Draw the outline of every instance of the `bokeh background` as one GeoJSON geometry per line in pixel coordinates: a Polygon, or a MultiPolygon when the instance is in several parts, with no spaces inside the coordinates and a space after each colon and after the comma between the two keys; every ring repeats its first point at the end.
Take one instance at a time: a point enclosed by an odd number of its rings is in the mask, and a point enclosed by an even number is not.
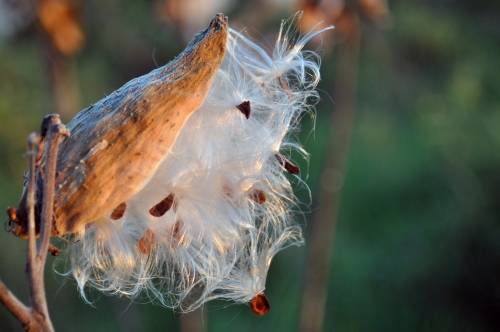
{"type": "MultiPolygon", "coordinates": [[[[194,33],[205,27],[216,12],[223,11],[235,29],[247,28],[248,33],[265,45],[273,45],[280,20],[304,9],[303,31],[319,20],[337,27],[309,45],[323,53],[321,95],[314,119],[303,118],[301,140],[311,154],[310,163],[297,159],[310,190],[297,189],[306,214],[298,217],[304,225],[307,246],[289,248],[278,254],[272,263],[266,290],[272,308],[269,314],[259,318],[246,306],[214,301],[206,305],[202,311],[185,316],[154,305],[94,294],[94,306],[86,305],[79,296],[74,282],[55,273],[65,269],[50,256],[46,270],[47,294],[52,320],[57,331],[360,331],[500,331],[500,2],[491,0],[367,0],[347,1],[259,0],[253,1],[231,0],[88,0],[0,0],[0,208],[19,203],[27,161],[24,156],[27,134],[37,131],[44,115],[58,112],[67,123],[77,112],[132,79],[168,62],[181,52],[194,33]],[[311,315],[307,309],[315,306],[323,309],[311,315]]],[[[26,243],[3,230],[0,234],[0,277],[23,302],[29,301],[25,273],[26,243]]],[[[5,308],[0,307],[0,331],[20,331],[20,325],[5,308]]]]}

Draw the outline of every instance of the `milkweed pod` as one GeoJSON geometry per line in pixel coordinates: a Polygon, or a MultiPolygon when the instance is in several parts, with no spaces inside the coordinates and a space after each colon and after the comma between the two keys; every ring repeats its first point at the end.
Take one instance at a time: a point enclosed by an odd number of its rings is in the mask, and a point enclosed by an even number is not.
{"type": "MultiPolygon", "coordinates": [[[[225,17],[217,15],[208,29],[198,34],[185,52],[174,62],[126,85],[110,97],[82,112],[69,124],[72,136],[62,144],[57,177],[54,235],[73,232],[62,255],[70,263],[63,275],[73,274],[83,300],[89,302],[86,290],[90,288],[135,299],[143,295],[159,304],[186,312],[191,311],[211,300],[218,299],[248,304],[256,314],[262,315],[269,311],[269,302],[263,294],[271,261],[279,251],[289,246],[303,244],[302,232],[293,215],[300,205],[293,192],[291,180],[300,180],[298,176],[299,168],[288,159],[293,150],[307,158],[307,154],[295,137],[302,114],[314,112],[313,107],[319,96],[315,90],[319,80],[319,54],[303,49],[307,42],[330,27],[321,30],[315,29],[301,35],[298,29],[301,12],[282,22],[273,54],[269,54],[243,33],[228,28],[225,17]]],[[[26,220],[26,212],[9,209],[9,220],[26,220]]],[[[43,167],[43,159],[38,159],[37,174],[43,167]]]]}
{"type": "MultiPolygon", "coordinates": [[[[197,34],[183,52],[173,61],[139,78],[131,80],[114,93],[80,112],[67,126],[71,133],[70,137],[64,139],[61,144],[57,163],[56,186],[52,235],[60,235],[77,231],[85,224],[99,218],[126,200],[141,189],[154,173],[174,144],[187,119],[203,104],[213,78],[221,63],[225,53],[227,36],[227,18],[222,14],[216,14],[206,29],[197,34]]],[[[26,187],[17,210],[17,218],[13,224],[13,233],[21,237],[27,237],[27,219],[26,198],[27,192],[26,187]]],[[[41,207],[42,170],[44,166],[44,158],[40,158],[36,171],[37,193],[37,204],[36,208],[37,220],[41,207]]]]}
{"type": "Polygon", "coordinates": [[[256,314],[261,315],[269,311],[270,305],[264,295],[267,275],[273,257],[287,246],[303,244],[302,232],[293,215],[300,205],[293,192],[291,180],[300,180],[298,176],[300,169],[288,159],[293,150],[307,158],[307,153],[294,138],[303,114],[313,112],[313,106],[319,97],[315,89],[319,79],[319,54],[303,49],[308,40],[330,28],[312,30],[302,35],[298,31],[300,12],[282,23],[274,51],[271,55],[242,33],[228,28],[225,57],[213,79],[204,103],[186,122],[170,151],[141,190],[126,200],[123,215],[117,211],[118,201],[87,230],[82,227],[74,241],[67,249],[70,266],[64,274],[73,274],[82,298],[88,301],[86,289],[93,288],[109,294],[117,294],[135,299],[144,296],[162,305],[186,312],[191,311],[211,300],[217,299],[249,304],[256,314]]]}

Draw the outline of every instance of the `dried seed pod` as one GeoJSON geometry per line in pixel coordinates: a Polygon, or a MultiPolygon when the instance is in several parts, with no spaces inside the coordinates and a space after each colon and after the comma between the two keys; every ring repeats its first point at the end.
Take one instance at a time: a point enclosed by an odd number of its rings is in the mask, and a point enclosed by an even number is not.
{"type": "MultiPolygon", "coordinates": [[[[314,89],[319,79],[319,65],[313,52],[303,50],[304,44],[322,31],[312,31],[295,39],[297,19],[300,13],[282,24],[272,57],[242,34],[228,28],[226,52],[202,106],[189,117],[172,146],[157,168],[139,163],[113,152],[114,159],[108,161],[133,176],[127,168],[135,168],[150,175],[137,192],[127,198],[105,188],[107,197],[115,200],[101,216],[84,222],[93,225],[87,232],[81,224],[78,240],[67,247],[72,272],[83,298],[89,286],[104,292],[137,298],[142,291],[163,305],[185,311],[193,310],[209,300],[217,298],[250,304],[260,316],[269,310],[269,303],[263,294],[268,270],[273,256],[283,248],[302,243],[301,230],[292,217],[295,199],[289,178],[280,173],[282,168],[296,174],[299,169],[280,155],[270,158],[282,149],[291,150],[300,146],[288,140],[288,132],[296,130],[297,118],[311,107],[306,103],[318,96],[314,89]],[[244,100],[252,100],[252,117],[246,121],[234,108],[244,100]],[[125,201],[127,212],[118,220],[111,219],[112,209],[125,201]],[[289,87],[291,99],[287,98],[287,89],[278,84],[278,77],[283,77],[289,87]],[[192,300],[193,289],[200,289],[201,293],[192,300]]],[[[110,181],[121,181],[120,189],[131,195],[129,183],[136,181],[123,176],[117,179],[115,170],[109,174],[116,178],[110,181]]],[[[156,151],[165,141],[157,141],[148,140],[149,148],[156,151]]],[[[167,132],[172,124],[172,117],[162,123],[167,132]]],[[[73,166],[85,166],[90,162],[84,161],[73,166]]],[[[129,84],[140,85],[142,78],[129,84]]],[[[139,126],[144,126],[138,117],[139,126]]]]}
{"type": "MultiPolygon", "coordinates": [[[[227,18],[218,13],[212,20],[208,28],[196,35],[188,46],[177,58],[166,65],[127,83],[113,94],[82,111],[66,126],[71,132],[71,137],[64,139],[60,146],[57,166],[53,229],[51,235],[60,235],[76,231],[86,223],[95,220],[137,192],[151,176],[173,146],[180,131],[191,114],[202,105],[214,76],[225,54],[227,35],[227,18]]],[[[14,225],[20,230],[16,233],[23,238],[27,222],[26,198],[22,197],[17,210],[18,224],[14,225]]],[[[37,188],[42,188],[42,176],[40,171],[44,165],[43,159],[36,171],[37,188]]],[[[41,190],[37,190],[37,202],[36,213],[38,216],[42,199],[41,190]]]]}

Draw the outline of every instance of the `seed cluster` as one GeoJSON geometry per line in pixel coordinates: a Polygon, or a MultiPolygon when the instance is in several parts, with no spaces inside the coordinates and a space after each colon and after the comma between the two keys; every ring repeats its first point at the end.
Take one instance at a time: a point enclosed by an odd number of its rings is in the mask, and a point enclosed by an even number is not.
{"type": "Polygon", "coordinates": [[[283,22],[273,55],[269,56],[261,47],[240,33],[229,29],[226,53],[203,105],[187,120],[171,150],[141,190],[101,218],[90,223],[74,234],[75,240],[68,248],[72,271],[83,297],[88,300],[85,287],[92,286],[102,291],[136,298],[143,294],[163,305],[185,311],[193,310],[211,299],[222,299],[249,304],[258,316],[267,313],[271,307],[263,292],[270,263],[275,254],[285,247],[302,243],[301,229],[294,220],[292,210],[299,208],[290,181],[300,173],[299,167],[285,156],[294,150],[307,157],[306,153],[294,139],[301,116],[312,109],[311,104],[318,97],[315,88],[319,80],[319,56],[314,52],[302,50],[305,44],[324,30],[310,32],[300,37],[297,28],[300,13],[283,22]]]}

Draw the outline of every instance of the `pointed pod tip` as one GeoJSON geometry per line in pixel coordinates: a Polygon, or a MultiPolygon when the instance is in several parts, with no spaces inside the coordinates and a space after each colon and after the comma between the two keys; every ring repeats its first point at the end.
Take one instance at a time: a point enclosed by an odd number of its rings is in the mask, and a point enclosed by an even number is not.
{"type": "Polygon", "coordinates": [[[251,300],[250,304],[252,311],[256,314],[260,316],[264,315],[268,313],[270,309],[270,304],[267,298],[264,293],[260,293],[251,300]]]}
{"type": "Polygon", "coordinates": [[[222,13],[217,13],[212,19],[209,25],[210,28],[218,28],[222,26],[227,25],[228,21],[228,17],[226,16],[222,13]]]}

